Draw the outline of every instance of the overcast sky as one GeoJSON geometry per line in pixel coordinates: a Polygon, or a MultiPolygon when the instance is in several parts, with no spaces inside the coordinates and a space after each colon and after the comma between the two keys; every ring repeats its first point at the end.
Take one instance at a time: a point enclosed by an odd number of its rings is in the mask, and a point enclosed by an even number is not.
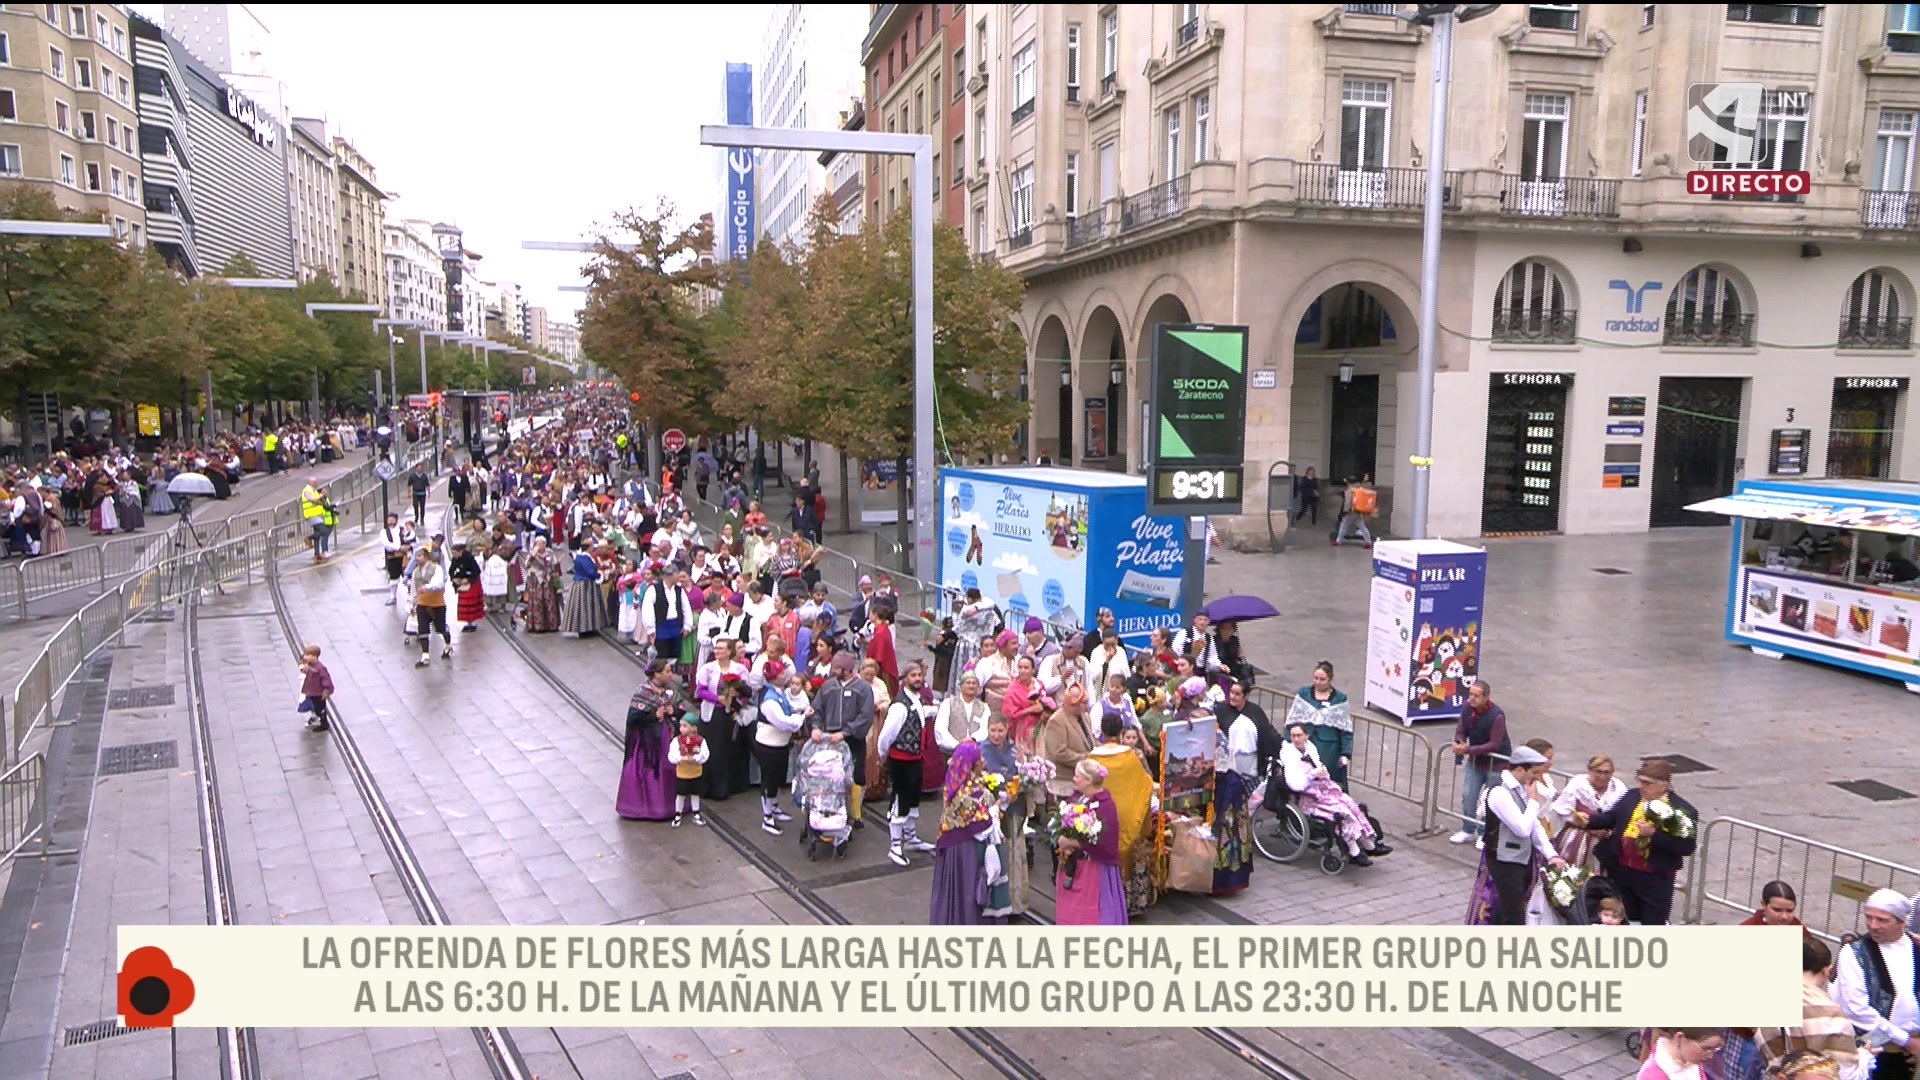
{"type": "MultiPolygon", "coordinates": [[[[648,5],[579,7],[525,5],[385,6],[255,4],[249,7],[272,33],[268,67],[286,85],[295,115],[322,115],[372,162],[401,216],[450,221],[461,226],[484,279],[517,281],[529,299],[565,322],[585,297],[557,287],[579,282],[582,255],[522,251],[522,240],[577,240],[616,210],[670,199],[689,217],[716,209],[720,200],[714,154],[698,144],[698,125],[718,121],[725,61],[756,61],[766,9],[761,6],[648,5]]],[[[144,15],[163,21],[162,4],[135,4],[144,15]]]]}

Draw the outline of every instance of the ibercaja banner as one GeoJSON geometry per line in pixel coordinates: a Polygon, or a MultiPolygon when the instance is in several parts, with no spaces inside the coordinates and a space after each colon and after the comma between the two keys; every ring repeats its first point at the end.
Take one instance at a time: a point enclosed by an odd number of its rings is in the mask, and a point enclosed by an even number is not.
{"type": "Polygon", "coordinates": [[[1611,1026],[1784,1027],[1799,1024],[1801,934],[1797,927],[1364,928],[1360,927],[968,928],[856,927],[475,927],[395,928],[124,926],[120,928],[119,1011],[128,1027],[429,1027],[533,1024],[545,1027],[846,1027],[957,1026],[1060,1027],[1099,1024],[1187,1027],[1233,1023],[1277,1027],[1611,1026]]]}

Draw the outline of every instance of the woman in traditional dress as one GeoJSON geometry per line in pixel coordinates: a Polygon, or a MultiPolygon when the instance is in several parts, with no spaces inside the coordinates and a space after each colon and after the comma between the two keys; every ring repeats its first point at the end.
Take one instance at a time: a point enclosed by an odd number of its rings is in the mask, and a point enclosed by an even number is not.
{"type": "Polygon", "coordinates": [[[1105,789],[1107,770],[1099,761],[1084,758],[1074,770],[1072,781],[1077,801],[1090,804],[1101,826],[1090,844],[1064,837],[1059,842],[1062,866],[1056,873],[1056,921],[1058,925],[1098,925],[1121,926],[1128,925],[1127,900],[1119,862],[1119,849],[1122,827],[1113,794],[1105,789]]]}
{"type": "Polygon", "coordinates": [[[1214,895],[1230,894],[1246,888],[1250,883],[1254,850],[1251,817],[1248,807],[1253,787],[1258,779],[1258,729],[1251,717],[1243,713],[1233,713],[1230,721],[1221,713],[1222,723],[1216,727],[1215,782],[1213,801],[1213,830],[1217,845],[1212,891],[1214,895]]]}
{"type": "Polygon", "coordinates": [[[562,601],[560,627],[563,637],[574,638],[596,633],[604,623],[605,603],[600,587],[600,569],[592,556],[583,550],[573,554],[571,578],[562,601]]]}
{"type": "Polygon", "coordinates": [[[485,596],[480,582],[482,567],[470,548],[469,542],[463,538],[452,542],[452,559],[448,569],[449,580],[456,592],[457,599],[454,619],[461,624],[461,633],[477,632],[479,622],[485,619],[485,596]]]}
{"type": "Polygon", "coordinates": [[[1032,752],[1038,728],[1055,708],[1053,700],[1046,695],[1037,678],[1034,662],[1031,657],[1019,656],[1014,664],[1014,675],[1005,688],[1000,711],[1007,719],[1015,745],[1028,752],[1032,752]]]}
{"type": "Polygon", "coordinates": [[[1140,724],[1135,705],[1128,691],[1126,675],[1116,673],[1108,676],[1104,684],[1105,692],[1099,703],[1098,710],[1101,717],[1114,716],[1120,721],[1122,727],[1138,729],[1140,724]]]}
{"type": "Polygon", "coordinates": [[[1002,715],[989,715],[986,739],[979,744],[985,770],[1000,774],[1016,793],[1003,807],[1000,826],[1004,842],[1002,852],[1009,877],[1012,914],[1023,914],[1027,909],[1032,857],[1031,841],[1026,826],[1032,808],[1045,794],[1044,789],[1031,790],[1021,775],[1020,765],[1023,760],[1010,738],[1007,721],[1002,715]]]}
{"type": "Polygon", "coordinates": [[[548,539],[537,536],[528,555],[524,574],[526,583],[525,598],[527,631],[534,633],[559,631],[561,610],[560,602],[559,563],[554,557],[548,539]]]}
{"type": "Polygon", "coordinates": [[[1716,1028],[1669,1028],[1656,1040],[1650,1054],[1637,1076],[1637,1080],[1704,1080],[1703,1068],[1723,1049],[1724,1031],[1716,1028]]]}
{"type": "Polygon", "coordinates": [[[882,717],[894,699],[893,693],[884,677],[878,662],[870,657],[860,662],[859,676],[870,688],[874,697],[876,717],[882,717]]]}
{"type": "Polygon", "coordinates": [[[90,508],[89,529],[97,535],[111,535],[119,530],[118,512],[115,503],[115,482],[110,476],[103,474],[89,488],[90,508]]]}
{"type": "Polygon", "coordinates": [[[1321,661],[1314,669],[1311,683],[1299,689],[1289,708],[1286,724],[1304,724],[1330,777],[1343,792],[1348,790],[1348,770],[1354,749],[1352,720],[1347,695],[1333,686],[1334,669],[1329,661],[1321,661]]]}
{"type": "Polygon", "coordinates": [[[1288,728],[1289,742],[1282,747],[1281,759],[1286,785],[1297,794],[1299,809],[1309,816],[1334,823],[1338,837],[1347,846],[1350,859],[1355,865],[1369,866],[1373,857],[1390,853],[1391,849],[1382,843],[1362,809],[1332,781],[1304,725],[1294,724],[1288,728]]]}
{"type": "MultiPolygon", "coordinates": [[[[1588,818],[1609,809],[1626,793],[1626,787],[1615,775],[1615,763],[1604,753],[1590,757],[1585,774],[1571,779],[1553,801],[1552,810],[1563,820],[1573,818],[1577,813],[1588,818]]],[[[1593,852],[1604,834],[1574,828],[1562,830],[1555,838],[1555,847],[1570,866],[1590,870],[1594,869],[1593,852]]]]}
{"type": "Polygon", "coordinates": [[[1117,715],[1104,712],[1100,719],[1102,742],[1088,754],[1088,760],[1096,761],[1107,770],[1105,788],[1114,798],[1119,824],[1119,864],[1130,918],[1143,912],[1157,900],[1161,891],[1154,870],[1157,809],[1156,785],[1138,752],[1124,739],[1128,729],[1117,715]]]}
{"type": "Polygon", "coordinates": [[[148,504],[148,513],[155,515],[165,515],[175,513],[176,508],[167,488],[168,483],[177,474],[177,470],[165,464],[163,460],[156,455],[151,473],[153,481],[148,504]]]}
{"type": "Polygon", "coordinates": [[[671,665],[656,660],[647,667],[647,678],[629,702],[625,756],[618,792],[616,808],[620,817],[635,820],[664,821],[673,818],[674,806],[675,769],[667,760],[667,749],[678,729],[679,720],[686,710],[686,702],[675,685],[671,665]]]}
{"type": "Polygon", "coordinates": [[[998,619],[994,602],[983,598],[978,587],[968,589],[965,594],[965,602],[954,614],[953,627],[957,640],[951,663],[949,692],[958,691],[960,676],[980,658],[986,642],[992,638],[998,619]]]}
{"type": "Polygon", "coordinates": [[[1009,860],[1001,826],[1002,795],[995,794],[983,779],[990,771],[985,767],[980,745],[969,741],[958,746],[948,763],[940,833],[935,849],[929,925],[1002,925],[1014,904],[1008,868],[1009,860]]]}
{"type": "Polygon", "coordinates": [[[145,515],[142,496],[139,485],[131,472],[123,475],[117,490],[116,508],[121,529],[127,532],[139,532],[145,528],[145,515]]]}
{"type": "Polygon", "coordinates": [[[1015,659],[1018,654],[1019,637],[1012,630],[1003,630],[993,638],[993,648],[987,651],[975,662],[974,669],[981,682],[983,696],[992,710],[1002,713],[1005,693],[1015,673],[1015,659]]]}

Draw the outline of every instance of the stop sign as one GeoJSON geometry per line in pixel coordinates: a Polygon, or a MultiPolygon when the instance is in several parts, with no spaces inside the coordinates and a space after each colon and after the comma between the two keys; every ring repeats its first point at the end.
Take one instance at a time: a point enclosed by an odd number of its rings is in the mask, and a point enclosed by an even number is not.
{"type": "Polygon", "coordinates": [[[669,428],[662,434],[662,444],[665,450],[670,453],[677,453],[687,446],[687,438],[682,430],[675,428],[669,428]]]}

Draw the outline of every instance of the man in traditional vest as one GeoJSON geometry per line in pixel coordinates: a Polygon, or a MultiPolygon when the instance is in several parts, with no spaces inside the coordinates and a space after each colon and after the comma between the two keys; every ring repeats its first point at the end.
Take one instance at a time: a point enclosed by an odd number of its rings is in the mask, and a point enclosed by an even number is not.
{"type": "Polygon", "coordinates": [[[1869,1050],[1876,1054],[1873,1080],[1913,1080],[1916,1074],[1912,1054],[1920,1051],[1920,937],[1905,928],[1912,913],[1912,902],[1894,890],[1882,889],[1869,896],[1863,913],[1867,935],[1838,950],[1833,995],[1845,1016],[1867,1040],[1869,1050]]]}
{"type": "Polygon", "coordinates": [[[1525,924],[1527,895],[1534,878],[1533,858],[1536,853],[1549,865],[1562,870],[1566,865],[1556,851],[1541,819],[1544,791],[1535,786],[1550,768],[1546,757],[1529,746],[1515,748],[1498,786],[1488,795],[1486,820],[1487,866],[1498,896],[1494,925],[1520,926],[1525,924]]]}

